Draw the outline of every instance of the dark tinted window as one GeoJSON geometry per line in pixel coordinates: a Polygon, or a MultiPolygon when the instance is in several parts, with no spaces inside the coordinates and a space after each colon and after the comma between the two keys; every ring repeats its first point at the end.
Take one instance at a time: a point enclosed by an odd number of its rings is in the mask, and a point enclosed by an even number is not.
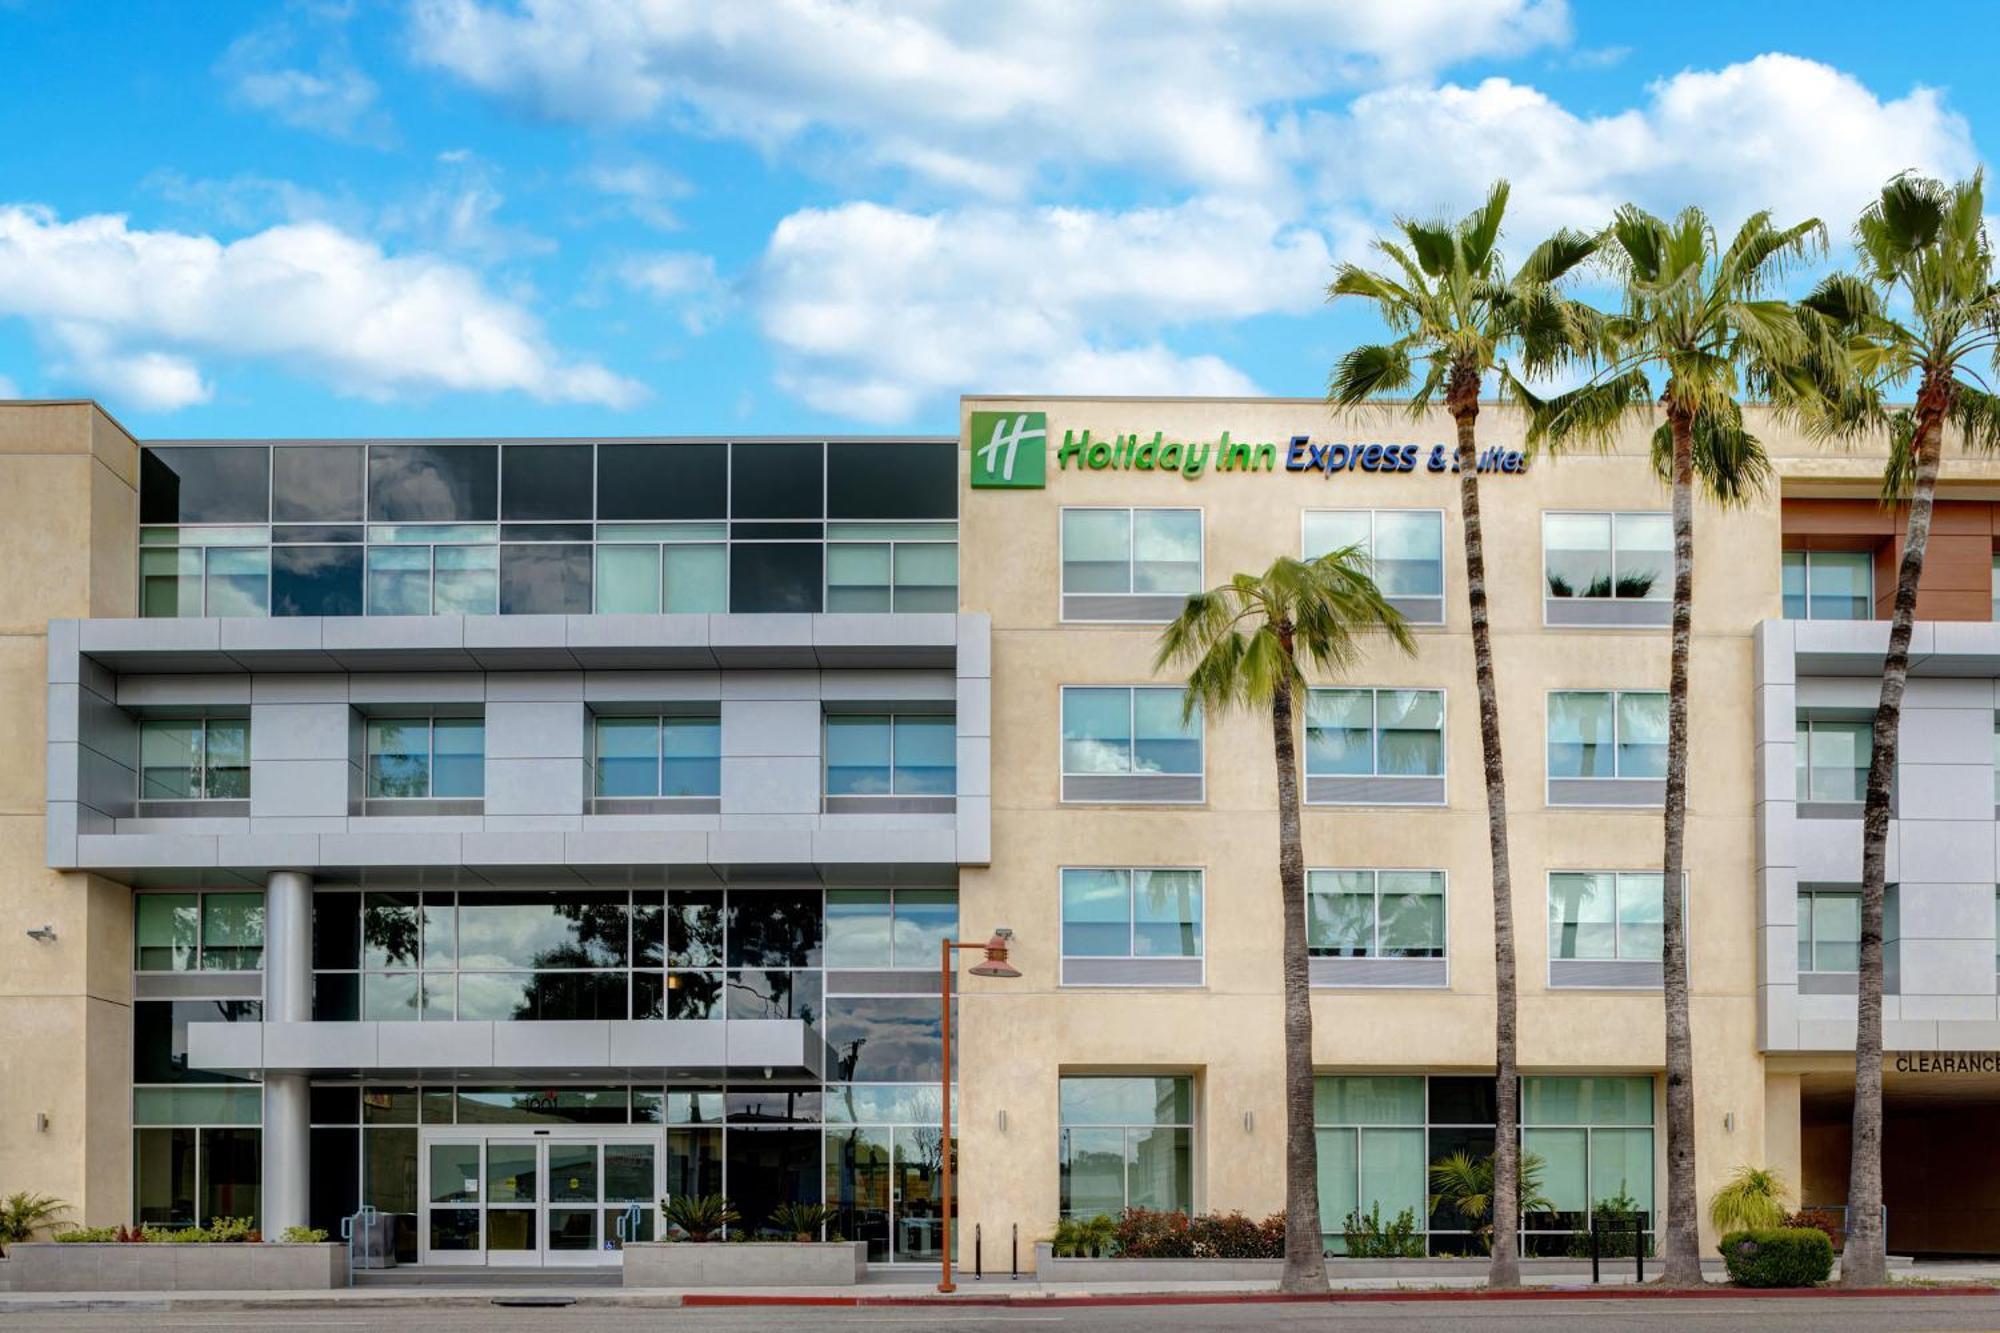
{"type": "Polygon", "coordinates": [[[597,458],[598,520],[720,519],[727,515],[728,446],[723,444],[620,444],[599,446],[597,458]]]}
{"type": "Polygon", "coordinates": [[[360,1120],[359,1088],[353,1085],[313,1085],[309,1093],[309,1119],[312,1124],[358,1124],[360,1120]]]}
{"type": "Polygon", "coordinates": [[[338,1237],[340,1222],[355,1213],[359,1206],[359,1174],[360,1130],[352,1128],[316,1129],[309,1131],[309,1224],[338,1237]]]}
{"type": "Polygon", "coordinates": [[[588,614],[591,610],[591,548],[587,545],[507,545],[500,547],[500,613],[588,614]]]}
{"type": "Polygon", "coordinates": [[[815,967],[820,966],[822,938],[822,899],[819,890],[732,891],[728,900],[728,962],[730,967],[815,967]]]}
{"type": "Polygon", "coordinates": [[[743,518],[823,518],[823,446],[815,444],[739,444],[732,446],[730,493],[731,516],[743,518]]]}
{"type": "Polygon", "coordinates": [[[189,1023],[261,1021],[262,1003],[248,1000],[199,1000],[195,1001],[139,1001],[133,1005],[135,1083],[212,1082],[240,1082],[247,1081],[231,1075],[193,1069],[188,1066],[187,1028],[189,1023]]]}
{"type": "Polygon", "coordinates": [[[269,521],[270,451],[266,446],[223,447],[161,446],[141,452],[140,521],[147,524],[204,523],[264,523],[269,521]]]}
{"type": "Polygon", "coordinates": [[[856,519],[951,519],[956,517],[958,449],[955,443],[917,444],[834,443],[828,446],[827,504],[829,517],[856,519]]]}
{"type": "Polygon", "coordinates": [[[1496,1121],[1496,1081],[1490,1077],[1433,1077],[1428,1081],[1429,1101],[1429,1119],[1432,1124],[1491,1125],[1496,1121]]]}
{"type": "Polygon", "coordinates": [[[497,516],[497,447],[490,445],[376,445],[369,453],[369,519],[378,522],[492,522],[497,516]]]}
{"type": "Polygon", "coordinates": [[[513,445],[502,448],[502,518],[514,520],[589,519],[592,515],[592,445],[513,445]]]}
{"type": "Polygon", "coordinates": [[[273,522],[358,522],[364,518],[364,447],[359,445],[276,447],[273,459],[273,522]]]}
{"type": "Polygon", "coordinates": [[[358,546],[293,546],[273,548],[271,611],[273,616],[357,616],[363,614],[363,549],[358,546]]]}
{"type": "Polygon", "coordinates": [[[312,905],[312,966],[316,969],[352,969],[359,967],[360,913],[360,896],[354,893],[327,892],[314,894],[312,905]]]}
{"type": "Polygon", "coordinates": [[[822,547],[814,543],[780,544],[734,544],[731,549],[731,612],[817,613],[822,609],[822,547]]]}

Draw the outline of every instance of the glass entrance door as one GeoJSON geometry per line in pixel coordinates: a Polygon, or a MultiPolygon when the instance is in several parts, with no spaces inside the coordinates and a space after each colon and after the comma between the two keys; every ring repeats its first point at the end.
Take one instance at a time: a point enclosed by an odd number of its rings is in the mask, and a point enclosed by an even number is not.
{"type": "Polygon", "coordinates": [[[569,1266],[615,1264],[625,1240],[655,1238],[662,1152],[658,1136],[641,1131],[568,1133],[528,1136],[515,1132],[475,1138],[460,1130],[427,1135],[420,1161],[423,1208],[420,1260],[427,1263],[502,1266],[569,1266]]]}
{"type": "Polygon", "coordinates": [[[893,1132],[894,1168],[894,1221],[893,1240],[895,1261],[938,1261],[942,1241],[941,1174],[941,1132],[931,1129],[898,1127],[893,1132]]]}

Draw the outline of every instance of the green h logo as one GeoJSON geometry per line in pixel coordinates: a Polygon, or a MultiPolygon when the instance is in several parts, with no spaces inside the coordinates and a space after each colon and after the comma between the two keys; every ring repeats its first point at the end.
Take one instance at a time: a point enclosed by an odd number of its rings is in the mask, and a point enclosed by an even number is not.
{"type": "Polygon", "coordinates": [[[971,414],[970,440],[971,458],[971,485],[975,488],[1041,489],[1046,485],[1047,424],[1045,412],[975,412],[971,414]]]}

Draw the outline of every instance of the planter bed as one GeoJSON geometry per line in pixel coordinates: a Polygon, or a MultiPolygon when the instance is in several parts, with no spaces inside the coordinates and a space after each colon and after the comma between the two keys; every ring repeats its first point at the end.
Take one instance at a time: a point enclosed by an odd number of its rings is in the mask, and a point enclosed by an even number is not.
{"type": "Polygon", "coordinates": [[[629,1242],[623,1249],[623,1286],[654,1288],[830,1286],[858,1285],[866,1272],[866,1242],[715,1242],[629,1242]]]}
{"type": "MultiPolygon", "coordinates": [[[[1035,1246],[1035,1275],[1042,1284],[1091,1283],[1277,1282],[1283,1274],[1282,1259],[1147,1258],[1054,1258],[1050,1244],[1040,1243],[1035,1246]]],[[[1489,1262],[1483,1257],[1457,1258],[1353,1259],[1335,1257],[1326,1259],[1327,1274],[1335,1280],[1361,1278],[1421,1280],[1450,1277],[1485,1276],[1489,1262]]],[[[1521,1259],[1522,1274],[1589,1277],[1589,1259],[1521,1259]]],[[[1608,1278],[1632,1273],[1633,1258],[1600,1260],[1601,1270],[1608,1278]]],[[[1660,1260],[1648,1257],[1648,1269],[1656,1269],[1660,1260]]]]}
{"type": "Polygon", "coordinates": [[[73,1291],[169,1291],[328,1290],[348,1285],[347,1250],[343,1244],[38,1242],[10,1245],[6,1265],[13,1290],[20,1292],[73,1291]]]}

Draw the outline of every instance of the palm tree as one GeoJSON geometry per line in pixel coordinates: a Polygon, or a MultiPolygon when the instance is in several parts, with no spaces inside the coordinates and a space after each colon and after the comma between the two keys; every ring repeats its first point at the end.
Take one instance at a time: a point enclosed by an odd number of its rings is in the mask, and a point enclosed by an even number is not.
{"type": "Polygon", "coordinates": [[[1358,660],[1365,640],[1380,632],[1407,653],[1415,648],[1405,623],[1366,572],[1368,557],[1352,545],[1306,561],[1281,556],[1262,574],[1238,574],[1225,584],[1189,597],[1182,612],[1161,634],[1154,670],[1174,666],[1187,670],[1184,717],[1241,708],[1270,710],[1278,791],[1279,883],[1283,916],[1282,953],[1286,1112],[1286,1252],[1282,1291],[1326,1290],[1327,1282],[1321,1245],[1314,1118],[1314,1084],[1303,855],[1299,810],[1296,697],[1307,685],[1302,663],[1333,674],[1358,660]]]}
{"type": "Polygon", "coordinates": [[[1917,594],[1927,547],[1945,426],[1956,426],[1965,447],[1989,453],[2000,448],[2000,400],[1977,382],[1976,360],[2000,365],[2000,286],[1983,220],[1983,179],[1979,174],[1953,185],[1909,174],[1893,178],[1858,220],[1853,233],[1859,272],[1826,278],[1804,302],[1807,321],[1826,329],[1837,349],[1813,379],[1825,394],[1806,400],[1805,421],[1838,438],[1887,433],[1892,446],[1882,486],[1885,501],[1908,500],[1908,518],[1879,696],[1863,819],[1863,886],[1848,1234],[1841,1265],[1844,1285],[1881,1286],[1887,1279],[1881,1203],[1883,927],[1889,804],[1917,594]],[[1915,382],[1915,406],[1890,408],[1887,396],[1915,382]]]}
{"type": "Polygon", "coordinates": [[[1531,406],[1530,445],[1606,448],[1629,417],[1653,418],[1655,403],[1666,420],[1653,432],[1653,464],[1671,487],[1674,558],[1663,850],[1663,946],[1668,1207],[1663,1250],[1663,1278],[1669,1285],[1700,1285],[1699,1207],[1696,1195],[1693,1071],[1685,926],[1682,893],[1687,794],[1688,684],[1692,601],[1694,502],[1697,479],[1708,498],[1727,505],[1762,490],[1770,469],[1760,445],[1744,428],[1737,394],[1745,389],[1780,397],[1808,355],[1808,337],[1792,304],[1765,295],[1791,263],[1819,253],[1825,231],[1816,218],[1779,229],[1763,211],[1745,221],[1725,249],[1705,214],[1691,206],[1669,222],[1629,204],[1617,211],[1602,255],[1622,280],[1621,307],[1603,320],[1601,369],[1583,386],[1541,401],[1516,380],[1511,389],[1531,406]],[[1656,398],[1648,374],[1664,380],[1656,398]]]}
{"type": "Polygon", "coordinates": [[[1560,363],[1590,344],[1594,312],[1562,297],[1553,285],[1596,252],[1598,239],[1565,230],[1544,242],[1509,280],[1497,244],[1510,187],[1498,180],[1481,208],[1455,224],[1399,220],[1403,241],[1378,240],[1375,247],[1397,270],[1386,274],[1341,264],[1328,297],[1359,297],[1371,302],[1396,338],[1389,343],[1358,347],[1341,359],[1330,379],[1329,396],[1335,406],[1350,409],[1383,395],[1406,395],[1411,416],[1424,416],[1440,398],[1456,425],[1456,449],[1490,841],[1495,956],[1497,1137],[1493,1165],[1498,1203],[1489,1271],[1489,1286],[1519,1285],[1517,1179],[1519,1169],[1516,971],[1504,769],[1488,614],[1476,436],[1481,384],[1509,350],[1518,350],[1530,374],[1560,363]]]}

